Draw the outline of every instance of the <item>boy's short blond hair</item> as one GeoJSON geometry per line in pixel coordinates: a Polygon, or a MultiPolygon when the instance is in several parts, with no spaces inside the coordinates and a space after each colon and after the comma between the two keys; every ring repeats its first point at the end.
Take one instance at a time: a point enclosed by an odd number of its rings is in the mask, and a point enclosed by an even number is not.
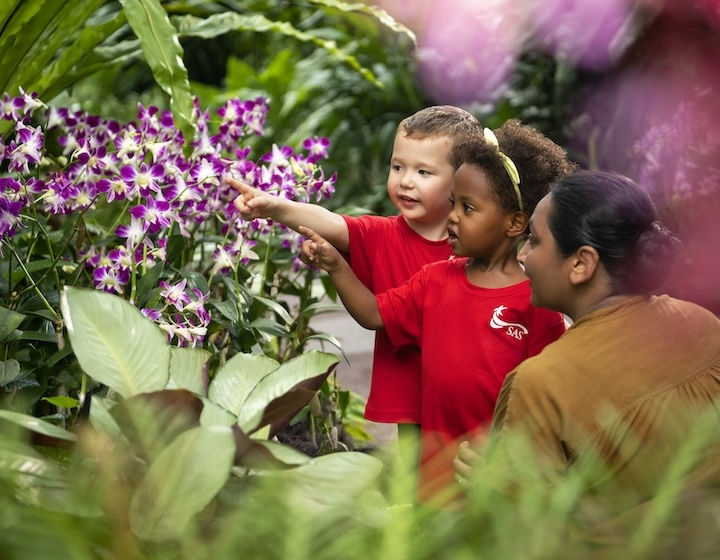
{"type": "Polygon", "coordinates": [[[455,106],[445,105],[438,105],[424,108],[402,120],[398,126],[398,133],[402,133],[409,138],[422,140],[429,138],[447,137],[454,144],[482,133],[482,127],[478,119],[466,110],[455,106]]]}

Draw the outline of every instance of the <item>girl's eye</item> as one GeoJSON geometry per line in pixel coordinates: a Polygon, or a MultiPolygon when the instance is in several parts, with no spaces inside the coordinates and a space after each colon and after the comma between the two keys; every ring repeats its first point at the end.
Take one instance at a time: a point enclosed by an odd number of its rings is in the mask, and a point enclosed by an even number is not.
{"type": "Polygon", "coordinates": [[[474,210],[473,207],[467,204],[464,204],[463,206],[463,210],[466,212],[471,212],[474,210]]]}
{"type": "Polygon", "coordinates": [[[455,208],[454,207],[455,202],[454,199],[450,198],[449,201],[451,208],[455,208]]]}

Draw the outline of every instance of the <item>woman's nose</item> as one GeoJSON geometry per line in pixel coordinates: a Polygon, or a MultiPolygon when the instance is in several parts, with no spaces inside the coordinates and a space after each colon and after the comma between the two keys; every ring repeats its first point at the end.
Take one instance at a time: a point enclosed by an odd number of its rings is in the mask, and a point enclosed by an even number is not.
{"type": "Polygon", "coordinates": [[[528,242],[524,241],[522,246],[517,254],[517,260],[519,263],[524,265],[525,260],[528,250],[528,242]]]}

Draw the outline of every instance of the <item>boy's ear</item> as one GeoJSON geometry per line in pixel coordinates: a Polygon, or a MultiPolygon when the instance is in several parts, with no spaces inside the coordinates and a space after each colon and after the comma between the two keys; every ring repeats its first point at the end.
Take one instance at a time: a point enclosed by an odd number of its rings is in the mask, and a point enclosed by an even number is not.
{"type": "Polygon", "coordinates": [[[527,230],[529,219],[527,215],[523,212],[515,212],[509,216],[508,225],[506,231],[508,237],[515,237],[522,234],[527,230]]]}
{"type": "Polygon", "coordinates": [[[587,245],[583,245],[574,252],[569,259],[570,265],[570,272],[569,277],[571,284],[575,285],[580,284],[592,279],[600,264],[600,258],[596,249],[587,245]]]}

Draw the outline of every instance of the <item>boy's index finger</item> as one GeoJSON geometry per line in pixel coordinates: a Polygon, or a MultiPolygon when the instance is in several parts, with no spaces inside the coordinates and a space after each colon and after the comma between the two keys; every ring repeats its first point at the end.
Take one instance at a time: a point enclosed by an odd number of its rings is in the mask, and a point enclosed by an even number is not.
{"type": "Polygon", "coordinates": [[[250,186],[243,182],[237,179],[228,176],[225,180],[227,184],[228,184],[233,188],[242,194],[246,194],[251,188],[250,186]]]}

